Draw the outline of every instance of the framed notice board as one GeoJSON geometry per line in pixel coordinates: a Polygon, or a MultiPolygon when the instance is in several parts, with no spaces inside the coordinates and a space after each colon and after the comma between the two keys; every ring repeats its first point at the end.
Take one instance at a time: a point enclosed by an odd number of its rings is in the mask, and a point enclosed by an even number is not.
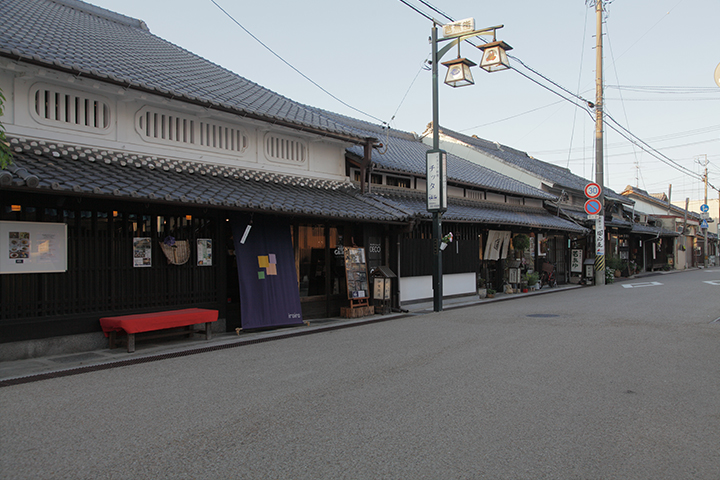
{"type": "Polygon", "coordinates": [[[363,248],[355,248],[345,247],[344,252],[346,276],[348,292],[348,298],[353,299],[368,298],[370,294],[369,287],[366,264],[365,252],[363,248]]]}

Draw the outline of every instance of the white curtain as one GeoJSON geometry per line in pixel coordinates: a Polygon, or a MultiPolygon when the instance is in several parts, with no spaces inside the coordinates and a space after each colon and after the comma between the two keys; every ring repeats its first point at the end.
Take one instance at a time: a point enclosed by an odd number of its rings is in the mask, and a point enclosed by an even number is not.
{"type": "Polygon", "coordinates": [[[488,233],[484,259],[487,260],[498,260],[501,258],[506,258],[508,252],[510,240],[511,232],[507,231],[498,231],[490,230],[488,233]]]}

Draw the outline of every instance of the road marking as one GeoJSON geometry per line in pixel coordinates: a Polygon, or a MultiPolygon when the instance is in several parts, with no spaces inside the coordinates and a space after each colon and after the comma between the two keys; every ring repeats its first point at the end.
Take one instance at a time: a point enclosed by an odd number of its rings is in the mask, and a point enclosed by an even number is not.
{"type": "Polygon", "coordinates": [[[718,318],[711,322],[712,323],[716,323],[720,322],[720,317],[718,317],[718,318]]]}
{"type": "Polygon", "coordinates": [[[710,281],[703,281],[703,283],[706,283],[711,285],[720,286],[720,280],[712,280],[710,281]]]}
{"type": "Polygon", "coordinates": [[[623,288],[638,288],[655,286],[659,286],[663,285],[662,283],[658,282],[640,282],[642,283],[622,284],[623,288]]]}

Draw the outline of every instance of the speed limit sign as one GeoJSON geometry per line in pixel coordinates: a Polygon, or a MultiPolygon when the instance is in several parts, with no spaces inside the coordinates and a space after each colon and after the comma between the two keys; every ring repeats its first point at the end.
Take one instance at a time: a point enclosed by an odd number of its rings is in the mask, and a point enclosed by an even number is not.
{"type": "Polygon", "coordinates": [[[591,183],[587,184],[584,190],[585,194],[588,198],[593,199],[599,197],[601,193],[601,187],[596,183],[591,183]]]}

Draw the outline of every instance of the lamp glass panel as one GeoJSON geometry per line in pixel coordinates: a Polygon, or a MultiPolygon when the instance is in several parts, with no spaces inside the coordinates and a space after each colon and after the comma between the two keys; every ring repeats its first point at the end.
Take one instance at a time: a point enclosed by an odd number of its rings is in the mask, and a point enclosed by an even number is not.
{"type": "Polygon", "coordinates": [[[492,72],[507,69],[509,68],[509,62],[505,50],[498,46],[484,49],[482,60],[480,66],[488,72],[492,72]]]}
{"type": "Polygon", "coordinates": [[[449,66],[446,76],[445,83],[453,87],[465,86],[474,84],[474,80],[469,65],[462,63],[457,63],[449,66]]]}

